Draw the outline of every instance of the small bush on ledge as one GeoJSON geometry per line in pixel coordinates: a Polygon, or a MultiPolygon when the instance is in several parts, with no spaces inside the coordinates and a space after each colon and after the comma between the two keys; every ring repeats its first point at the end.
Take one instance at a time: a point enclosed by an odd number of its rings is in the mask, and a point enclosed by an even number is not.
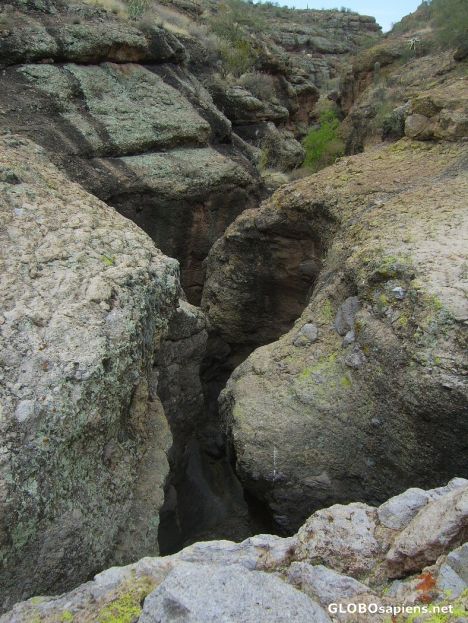
{"type": "Polygon", "coordinates": [[[315,172],[333,163],[337,158],[342,156],[344,152],[344,145],[343,141],[339,135],[339,128],[340,122],[334,110],[326,110],[321,113],[319,121],[321,126],[317,129],[312,129],[303,140],[303,145],[306,151],[306,156],[304,162],[304,166],[315,172]]]}

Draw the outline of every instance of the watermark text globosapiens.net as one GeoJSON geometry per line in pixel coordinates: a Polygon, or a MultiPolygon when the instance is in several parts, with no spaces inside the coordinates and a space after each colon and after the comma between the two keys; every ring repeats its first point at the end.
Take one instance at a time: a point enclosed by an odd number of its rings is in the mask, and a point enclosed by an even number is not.
{"type": "Polygon", "coordinates": [[[425,614],[429,613],[434,614],[448,614],[453,613],[453,605],[439,605],[435,604],[427,605],[384,605],[376,603],[361,603],[357,602],[344,604],[336,603],[332,603],[328,605],[328,611],[332,614],[386,614],[394,616],[401,614],[425,614]]]}

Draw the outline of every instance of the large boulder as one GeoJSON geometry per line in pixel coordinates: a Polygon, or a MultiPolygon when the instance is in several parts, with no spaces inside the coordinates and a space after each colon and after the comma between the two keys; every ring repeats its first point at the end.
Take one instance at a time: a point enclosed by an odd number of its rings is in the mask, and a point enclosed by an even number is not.
{"type": "Polygon", "coordinates": [[[274,121],[279,122],[288,120],[288,110],[277,102],[267,101],[260,100],[247,89],[239,85],[227,86],[220,84],[215,84],[212,88],[213,97],[215,102],[222,112],[236,125],[255,123],[266,121],[274,121]]]}
{"type": "Polygon", "coordinates": [[[0,333],[1,337],[0,486],[0,609],[36,592],[62,591],[87,578],[115,558],[123,562],[158,550],[158,514],[164,498],[164,485],[169,468],[167,455],[172,439],[160,400],[152,362],[177,305],[180,289],[177,262],[164,256],[138,227],[64,177],[48,160],[44,151],[24,139],[10,135],[0,138],[0,192],[2,260],[0,333]]]}
{"type": "Polygon", "coordinates": [[[410,103],[407,117],[405,123],[405,136],[419,140],[460,140],[468,138],[468,98],[466,94],[466,88],[465,81],[458,79],[448,85],[444,85],[438,89],[433,89],[428,93],[415,98],[410,103]]]}
{"type": "Polygon", "coordinates": [[[210,567],[202,564],[186,563],[177,566],[157,589],[146,599],[140,619],[140,623],[158,623],[162,621],[174,621],[178,618],[193,623],[217,623],[221,621],[228,623],[252,623],[272,621],[279,623],[286,623],[292,620],[298,623],[306,623],[312,619],[317,623],[330,623],[330,619],[323,609],[304,594],[272,575],[263,572],[249,573],[241,565],[233,565],[229,567],[210,567]]]}
{"type": "MultiPolygon", "coordinates": [[[[202,302],[212,324],[228,344],[261,344],[273,339],[293,323],[293,301],[300,306],[300,280],[308,266],[317,283],[298,321],[277,341],[258,349],[235,370],[219,402],[231,435],[238,473],[245,487],[271,510],[277,523],[286,530],[296,529],[312,510],[334,502],[381,501],[408,486],[434,486],[458,472],[466,476],[467,391],[463,370],[466,360],[461,337],[468,315],[466,305],[465,245],[467,176],[464,167],[464,144],[425,144],[403,140],[397,144],[344,160],[314,176],[281,189],[256,212],[246,211],[214,246],[208,262],[208,278],[202,302]]],[[[307,280],[302,285],[303,301],[307,300],[307,280]]]]}

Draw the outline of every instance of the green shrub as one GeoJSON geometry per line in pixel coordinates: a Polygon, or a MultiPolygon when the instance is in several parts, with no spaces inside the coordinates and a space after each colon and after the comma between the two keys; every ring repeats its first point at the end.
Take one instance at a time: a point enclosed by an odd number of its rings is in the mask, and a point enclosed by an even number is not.
{"type": "Polygon", "coordinates": [[[226,73],[230,73],[237,77],[253,69],[257,60],[257,54],[254,48],[251,30],[262,30],[262,22],[253,6],[241,0],[228,0],[220,4],[218,12],[208,21],[211,32],[219,38],[221,42],[219,51],[226,73]]]}
{"type": "Polygon", "coordinates": [[[259,99],[267,101],[270,100],[276,96],[275,83],[273,76],[258,71],[254,71],[243,74],[239,80],[239,84],[248,90],[259,99]]]}
{"type": "Polygon", "coordinates": [[[150,0],[126,0],[128,7],[127,9],[129,17],[133,18],[137,18],[142,16],[145,11],[149,8],[150,4],[150,0]]]}
{"type": "Polygon", "coordinates": [[[263,31],[266,27],[264,20],[256,7],[242,0],[226,0],[220,4],[218,11],[210,20],[210,27],[213,32],[222,38],[232,41],[236,41],[245,37],[245,29],[249,29],[255,31],[263,31]]]}
{"type": "Polygon", "coordinates": [[[344,144],[339,135],[339,120],[336,114],[333,110],[326,110],[321,113],[320,118],[320,125],[319,129],[312,129],[304,139],[303,143],[306,153],[304,165],[313,171],[317,171],[331,164],[344,153],[344,144]]]}
{"type": "Polygon", "coordinates": [[[222,43],[219,50],[222,62],[227,73],[231,73],[236,77],[238,77],[254,68],[256,62],[257,56],[253,48],[249,42],[245,40],[241,40],[231,43],[222,43]]]}

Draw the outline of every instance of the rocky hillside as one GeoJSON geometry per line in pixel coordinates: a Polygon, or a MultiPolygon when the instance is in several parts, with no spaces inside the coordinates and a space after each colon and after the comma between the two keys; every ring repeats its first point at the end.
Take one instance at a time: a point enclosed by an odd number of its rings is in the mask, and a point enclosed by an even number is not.
{"type": "Polygon", "coordinates": [[[468,480],[454,479],[447,486],[427,491],[413,488],[389,500],[377,508],[358,503],[346,506],[336,505],[313,514],[293,537],[256,536],[238,544],[226,541],[215,541],[196,544],[175,555],[163,558],[145,558],[132,565],[105,571],[71,593],[54,598],[41,597],[16,605],[11,612],[0,618],[0,623],[57,623],[63,621],[78,623],[108,623],[112,622],[153,623],[180,621],[199,623],[253,623],[257,621],[315,623],[404,622],[415,616],[421,623],[433,621],[462,621],[466,612],[468,572],[468,547],[466,543],[468,510],[468,480]],[[369,610],[356,614],[357,604],[369,610]]]}
{"type": "Polygon", "coordinates": [[[365,44],[380,39],[380,29],[374,18],[343,11],[299,11],[259,4],[255,5],[238,0],[228,0],[222,3],[204,0],[196,2],[156,2],[144,13],[145,19],[160,19],[162,24],[176,34],[189,52],[189,67],[211,94],[217,106],[231,120],[235,132],[252,146],[255,159],[269,184],[276,182],[274,172],[288,172],[300,166],[304,159],[304,151],[300,142],[307,132],[310,124],[317,118],[316,105],[322,91],[326,93],[337,87],[340,73],[347,68],[353,55],[365,44]]]}
{"type": "Polygon", "coordinates": [[[458,43],[456,27],[453,34],[441,42],[443,32],[432,17],[428,6],[423,3],[419,9],[396,25],[393,30],[375,45],[359,52],[353,60],[352,65],[342,77],[338,102],[346,118],[342,127],[347,153],[358,153],[368,146],[386,140],[397,140],[406,134],[412,138],[455,140],[467,135],[468,125],[466,102],[467,77],[466,60],[468,53],[458,43]],[[413,116],[405,129],[405,120],[409,115],[413,116]]]}

